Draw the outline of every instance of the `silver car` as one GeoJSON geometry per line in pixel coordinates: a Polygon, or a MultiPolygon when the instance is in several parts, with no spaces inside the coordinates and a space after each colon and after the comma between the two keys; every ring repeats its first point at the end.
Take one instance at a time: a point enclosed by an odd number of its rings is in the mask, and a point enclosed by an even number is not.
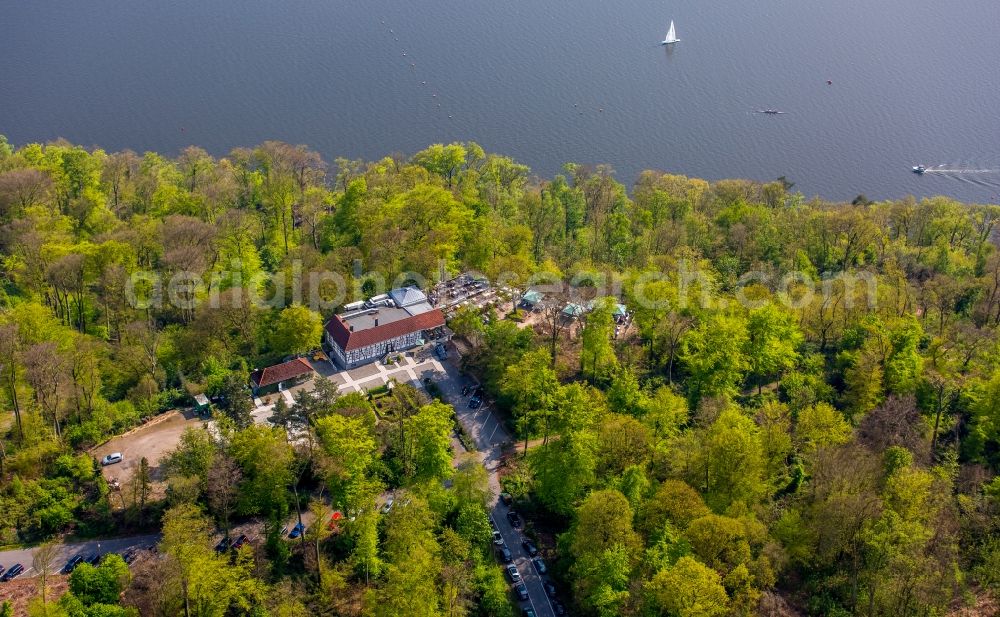
{"type": "Polygon", "coordinates": [[[123,457],[122,453],[118,452],[107,454],[101,461],[102,466],[106,466],[122,462],[123,461],[123,457]]]}

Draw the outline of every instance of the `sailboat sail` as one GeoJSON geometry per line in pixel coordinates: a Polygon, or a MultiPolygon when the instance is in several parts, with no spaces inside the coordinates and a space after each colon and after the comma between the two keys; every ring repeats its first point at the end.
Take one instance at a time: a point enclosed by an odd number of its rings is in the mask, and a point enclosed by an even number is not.
{"type": "Polygon", "coordinates": [[[676,35],[675,26],[672,19],[666,36],[662,44],[670,44],[678,42],[679,40],[676,35]]]}

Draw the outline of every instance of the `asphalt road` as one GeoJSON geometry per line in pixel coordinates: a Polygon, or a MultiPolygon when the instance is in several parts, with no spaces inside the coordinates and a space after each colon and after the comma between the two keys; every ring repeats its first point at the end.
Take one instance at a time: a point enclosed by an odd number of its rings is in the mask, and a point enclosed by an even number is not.
{"type": "Polygon", "coordinates": [[[512,440],[490,406],[486,405],[475,410],[469,408],[468,401],[470,397],[461,395],[463,380],[456,368],[446,361],[441,363],[445,371],[444,376],[438,375],[434,377],[446,400],[454,405],[458,418],[475,442],[480,457],[489,475],[489,485],[494,496],[490,508],[490,513],[514,559],[515,564],[528,590],[529,598],[528,602],[518,602],[521,608],[532,607],[539,617],[555,617],[553,607],[542,586],[544,578],[537,573],[521,543],[523,537],[519,531],[511,527],[507,518],[508,508],[499,501],[500,486],[498,474],[503,444],[512,440]]]}
{"type": "MultiPolygon", "coordinates": [[[[95,540],[84,542],[59,545],[59,550],[53,566],[57,571],[61,569],[69,559],[77,555],[87,556],[95,552],[105,554],[114,552],[119,553],[134,547],[144,547],[158,543],[161,537],[157,534],[122,538],[95,540]]],[[[18,562],[26,569],[18,578],[37,576],[32,566],[34,549],[19,549],[0,552],[0,564],[6,569],[18,562]]]]}

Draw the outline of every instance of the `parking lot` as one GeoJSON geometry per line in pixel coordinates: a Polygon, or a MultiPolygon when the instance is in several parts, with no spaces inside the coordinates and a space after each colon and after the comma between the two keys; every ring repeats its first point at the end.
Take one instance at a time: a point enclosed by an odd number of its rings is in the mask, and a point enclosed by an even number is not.
{"type": "MultiPolygon", "coordinates": [[[[116,479],[123,484],[132,478],[139,467],[141,459],[145,456],[150,466],[151,476],[155,485],[163,479],[159,465],[162,459],[167,453],[175,448],[184,430],[190,427],[201,427],[204,421],[192,411],[180,411],[174,409],[135,429],[112,439],[102,445],[91,450],[90,454],[98,460],[111,453],[122,452],[123,462],[102,467],[102,474],[109,480],[116,479]]],[[[154,495],[157,489],[154,485],[154,495]]]]}

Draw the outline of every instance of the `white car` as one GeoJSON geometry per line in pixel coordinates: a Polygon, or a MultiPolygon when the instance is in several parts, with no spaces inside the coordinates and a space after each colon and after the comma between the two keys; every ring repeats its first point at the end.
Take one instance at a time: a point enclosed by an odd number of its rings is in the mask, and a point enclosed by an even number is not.
{"type": "Polygon", "coordinates": [[[123,461],[123,457],[122,453],[118,452],[107,454],[101,461],[102,466],[106,466],[122,462],[123,461]]]}

